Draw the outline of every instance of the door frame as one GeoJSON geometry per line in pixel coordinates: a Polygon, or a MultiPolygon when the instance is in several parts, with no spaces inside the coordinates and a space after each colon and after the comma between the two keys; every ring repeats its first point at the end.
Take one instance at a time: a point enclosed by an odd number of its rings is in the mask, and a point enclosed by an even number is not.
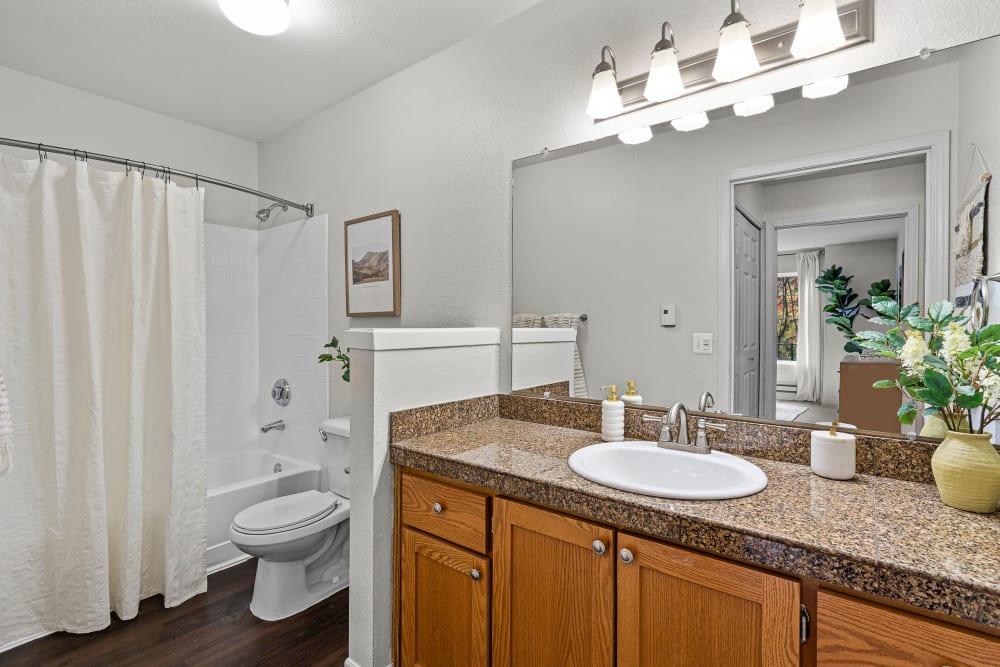
{"type": "MultiPolygon", "coordinates": [[[[904,266],[903,285],[908,288],[907,301],[914,301],[909,291],[920,284],[916,265],[919,260],[920,205],[832,215],[815,215],[776,220],[765,224],[764,233],[761,282],[763,293],[761,304],[763,314],[761,328],[762,340],[773,340],[776,336],[776,297],[777,233],[783,230],[811,226],[821,226],[890,220],[902,218],[904,230],[904,251],[907,258],[918,257],[917,261],[908,261],[904,266]]],[[[760,416],[773,419],[765,396],[776,395],[776,350],[770,345],[762,345],[760,357],[762,365],[761,372],[761,387],[760,416]]]]}
{"type": "Polygon", "coordinates": [[[949,298],[950,244],[949,222],[950,214],[950,173],[951,131],[944,130],[850,149],[752,166],[719,173],[719,210],[718,226],[719,238],[718,329],[717,402],[722,409],[732,410],[734,359],[732,348],[735,339],[733,309],[733,297],[735,285],[733,236],[735,191],[737,185],[769,180],[777,180],[821,172],[840,167],[869,164],[902,157],[923,156],[925,163],[925,219],[923,239],[923,292],[921,302],[930,303],[949,298]]]}

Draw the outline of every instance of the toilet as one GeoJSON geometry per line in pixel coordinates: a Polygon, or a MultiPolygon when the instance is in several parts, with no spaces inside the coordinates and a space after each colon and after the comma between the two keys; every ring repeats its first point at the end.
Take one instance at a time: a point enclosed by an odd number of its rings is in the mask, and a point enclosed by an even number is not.
{"type": "Polygon", "coordinates": [[[241,551],[259,558],[250,609],[253,615],[263,620],[279,620],[293,615],[347,587],[349,582],[349,448],[350,426],[349,417],[337,417],[323,422],[321,431],[325,436],[324,468],[320,476],[322,490],[310,490],[261,502],[239,512],[230,526],[230,540],[241,551]]]}

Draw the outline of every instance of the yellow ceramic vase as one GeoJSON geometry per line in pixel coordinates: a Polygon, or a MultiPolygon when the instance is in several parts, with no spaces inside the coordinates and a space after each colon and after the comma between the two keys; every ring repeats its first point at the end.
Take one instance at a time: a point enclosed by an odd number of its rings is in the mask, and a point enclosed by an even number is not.
{"type": "Polygon", "coordinates": [[[937,487],[944,503],[954,508],[979,513],[994,513],[1000,501],[1000,456],[990,441],[990,434],[977,434],[949,431],[933,454],[931,465],[937,487]]]}

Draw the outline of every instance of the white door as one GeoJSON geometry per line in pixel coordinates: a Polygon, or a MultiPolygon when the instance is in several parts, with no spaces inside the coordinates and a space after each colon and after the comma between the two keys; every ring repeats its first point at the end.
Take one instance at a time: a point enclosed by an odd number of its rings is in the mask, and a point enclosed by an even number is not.
{"type": "Polygon", "coordinates": [[[734,316],[735,326],[734,357],[733,410],[738,414],[756,417],[759,413],[760,387],[761,261],[761,230],[744,214],[737,208],[734,212],[735,269],[734,316]]]}

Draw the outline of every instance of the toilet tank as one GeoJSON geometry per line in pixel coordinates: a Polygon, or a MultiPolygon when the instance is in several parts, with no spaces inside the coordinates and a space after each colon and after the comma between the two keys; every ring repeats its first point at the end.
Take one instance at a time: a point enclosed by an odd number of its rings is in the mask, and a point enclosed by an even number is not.
{"type": "Polygon", "coordinates": [[[347,415],[326,420],[322,424],[323,431],[328,435],[324,446],[324,464],[329,490],[345,498],[350,498],[350,478],[348,473],[350,462],[350,419],[347,415]]]}

